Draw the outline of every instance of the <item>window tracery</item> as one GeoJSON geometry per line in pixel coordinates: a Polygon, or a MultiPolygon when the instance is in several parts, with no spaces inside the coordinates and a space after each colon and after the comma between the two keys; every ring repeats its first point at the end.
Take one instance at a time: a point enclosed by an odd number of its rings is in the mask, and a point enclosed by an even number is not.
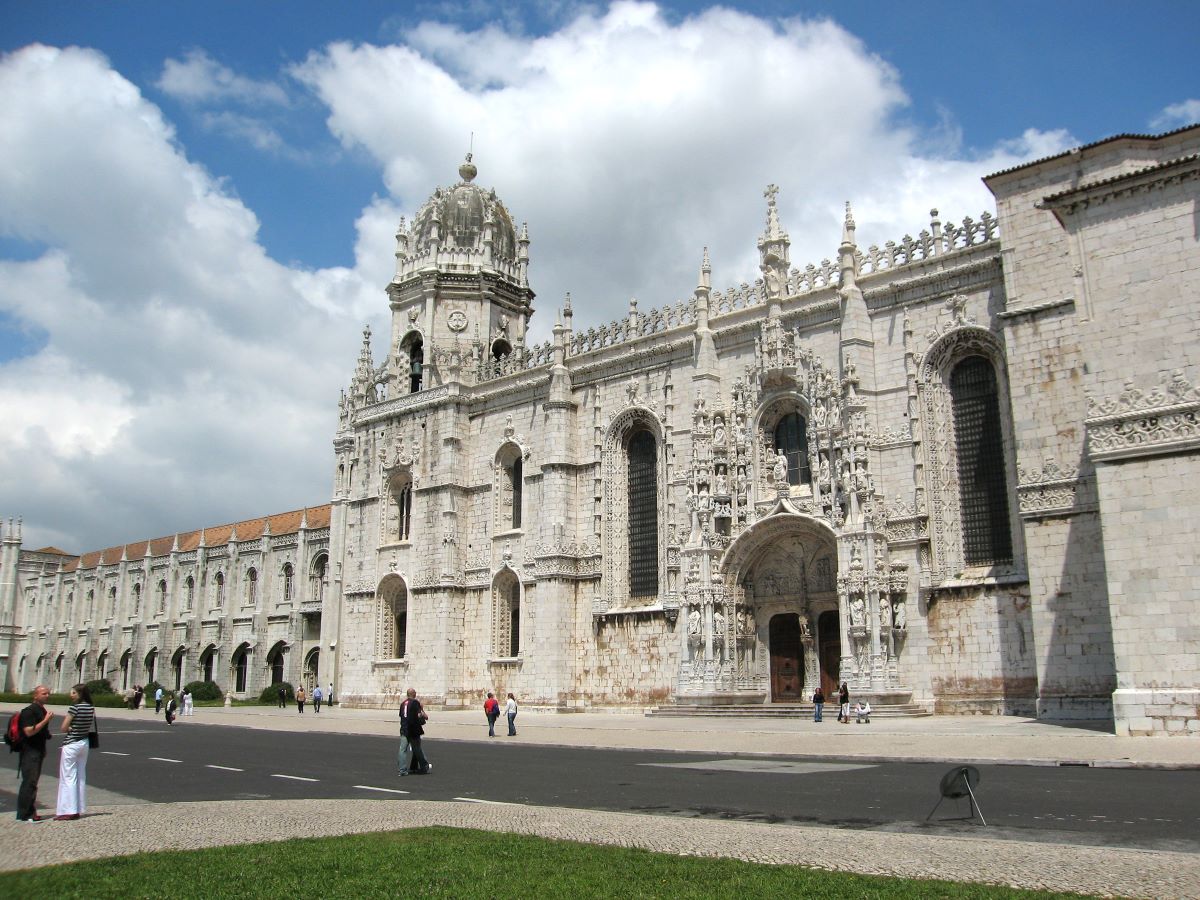
{"type": "Polygon", "coordinates": [[[520,582],[510,569],[496,576],[493,584],[492,599],[492,653],[495,658],[516,658],[520,656],[520,582]]]}

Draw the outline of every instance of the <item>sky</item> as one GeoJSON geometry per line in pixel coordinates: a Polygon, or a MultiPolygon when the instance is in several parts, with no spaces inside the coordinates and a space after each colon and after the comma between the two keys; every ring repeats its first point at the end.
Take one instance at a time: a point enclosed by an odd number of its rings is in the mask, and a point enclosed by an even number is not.
{"type": "Polygon", "coordinates": [[[845,202],[851,201],[863,247],[927,228],[933,207],[950,222],[995,209],[981,176],[1119,133],[1157,133],[1200,121],[1200,3],[1101,0],[899,7],[881,2],[612,3],[320,2],[313,0],[100,3],[0,0],[0,517],[22,517],[24,545],[82,552],[329,501],[338,397],[353,373],[364,324],[386,336],[395,228],[439,187],[453,184],[465,152],[531,238],[532,341],[545,341],[568,291],[579,329],[614,320],[635,297],[643,310],[690,298],[706,246],[717,290],[755,279],[767,184],[774,183],[795,266],[835,257],[845,202]]]}

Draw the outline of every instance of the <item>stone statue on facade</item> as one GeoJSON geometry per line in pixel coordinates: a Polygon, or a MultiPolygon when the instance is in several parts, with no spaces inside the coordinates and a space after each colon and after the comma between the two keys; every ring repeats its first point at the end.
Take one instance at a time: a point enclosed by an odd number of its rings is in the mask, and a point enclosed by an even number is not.
{"type": "Polygon", "coordinates": [[[855,596],[850,600],[849,607],[851,623],[852,627],[862,627],[865,623],[865,609],[864,602],[861,596],[855,596]]]}
{"type": "Polygon", "coordinates": [[[776,486],[781,489],[787,486],[788,463],[783,449],[776,450],[776,456],[773,469],[773,479],[776,486]]]}

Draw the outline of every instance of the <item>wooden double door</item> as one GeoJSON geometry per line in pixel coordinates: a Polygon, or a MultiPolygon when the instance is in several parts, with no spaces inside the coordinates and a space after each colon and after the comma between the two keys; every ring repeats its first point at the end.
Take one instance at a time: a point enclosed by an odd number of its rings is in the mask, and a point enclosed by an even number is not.
{"type": "MultiPolygon", "coordinates": [[[[770,681],[772,702],[804,702],[806,693],[815,690],[815,685],[804,685],[804,648],[801,639],[800,616],[795,613],[782,613],[771,618],[769,625],[770,681]]],[[[818,621],[817,649],[821,684],[827,698],[836,698],[840,663],[840,638],[838,612],[830,611],[821,614],[818,621]]]]}

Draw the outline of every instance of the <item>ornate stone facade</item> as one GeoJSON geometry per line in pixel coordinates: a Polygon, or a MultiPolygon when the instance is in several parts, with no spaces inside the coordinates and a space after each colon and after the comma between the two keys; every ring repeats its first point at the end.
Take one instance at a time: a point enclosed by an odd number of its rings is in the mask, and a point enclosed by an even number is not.
{"type": "MultiPolygon", "coordinates": [[[[1197,733],[1200,643],[1195,634],[1197,552],[1180,524],[1200,517],[1196,316],[1200,263],[1194,222],[1200,166],[1200,127],[1156,137],[1122,136],[988,177],[998,212],[948,224],[935,211],[918,236],[861,249],[849,205],[835,260],[795,267],[771,185],[758,247],[761,279],[715,291],[707,250],[691,296],[577,332],[569,295],[547,343],[528,346],[530,239],[468,160],[396,235],[396,274],[386,290],[393,320],[378,362],[369,331],[340,408],[328,545],[329,573],[319,621],[320,674],[350,704],[392,705],[410,683],[445,706],[476,706],[486,690],[516,693],[527,704],[552,708],[807,701],[816,685],[933,709],[1115,719],[1119,733],[1197,733]]],[[[8,638],[25,658],[47,625],[16,625],[8,638]]],[[[237,635],[270,633],[271,618],[220,619],[237,635]]],[[[185,646],[200,646],[210,622],[174,619],[185,646]]],[[[32,579],[58,598],[66,572],[32,579]]],[[[239,560],[250,551],[238,541],[222,545],[239,560]]]]}

